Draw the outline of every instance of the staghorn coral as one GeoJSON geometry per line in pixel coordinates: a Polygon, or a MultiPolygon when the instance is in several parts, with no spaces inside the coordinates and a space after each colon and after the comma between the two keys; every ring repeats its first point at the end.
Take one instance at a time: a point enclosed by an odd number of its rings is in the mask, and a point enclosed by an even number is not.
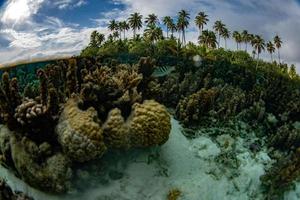
{"type": "Polygon", "coordinates": [[[9,128],[13,129],[16,125],[16,123],[14,117],[14,111],[17,106],[21,103],[21,97],[19,93],[18,84],[16,77],[10,80],[8,72],[4,72],[2,76],[2,81],[0,91],[0,110],[1,114],[0,118],[6,123],[8,124],[9,128]]]}
{"type": "Polygon", "coordinates": [[[231,116],[234,116],[241,112],[244,107],[245,107],[246,97],[245,93],[239,88],[234,87],[226,84],[225,86],[220,89],[220,94],[217,99],[216,101],[216,105],[214,109],[216,111],[216,115],[220,118],[224,120],[231,116]]]}
{"type": "Polygon", "coordinates": [[[47,106],[47,102],[48,88],[47,77],[44,70],[43,69],[39,69],[37,72],[38,77],[40,82],[40,94],[41,104],[45,106],[46,104],[47,106]]]}
{"type": "Polygon", "coordinates": [[[67,78],[66,84],[66,89],[68,98],[69,97],[74,93],[76,93],[78,89],[77,71],[77,63],[76,59],[69,59],[68,62],[68,69],[66,75],[66,80],[67,78]]]}
{"type": "Polygon", "coordinates": [[[282,157],[276,164],[267,171],[265,175],[261,176],[260,179],[263,185],[267,190],[268,192],[267,197],[268,195],[267,199],[282,199],[284,192],[290,188],[293,184],[294,181],[299,179],[300,175],[300,149],[299,147],[296,151],[289,156],[282,157]]]}
{"type": "Polygon", "coordinates": [[[120,109],[125,116],[129,115],[131,107],[135,102],[141,102],[141,94],[137,92],[137,87],[142,79],[142,75],[137,73],[136,71],[128,66],[124,65],[120,65],[114,70],[110,68],[106,67],[101,67],[96,69],[92,72],[88,73],[84,78],[81,91],[81,95],[86,108],[93,106],[98,112],[100,118],[104,120],[110,110],[116,107],[120,109]]]}
{"type": "Polygon", "coordinates": [[[97,121],[97,113],[94,108],[90,108],[86,111],[80,110],[78,106],[79,102],[79,97],[73,97],[68,100],[64,106],[64,109],[60,117],[59,122],[56,128],[56,132],[58,136],[58,140],[62,147],[65,154],[69,156],[73,161],[83,162],[98,158],[102,156],[106,150],[106,147],[103,140],[103,132],[100,126],[97,121]]]}
{"type": "Polygon", "coordinates": [[[286,124],[278,128],[277,132],[272,136],[270,140],[269,145],[272,146],[283,149],[289,148],[288,149],[300,147],[300,128],[296,126],[296,123],[292,124],[286,124]]]}
{"type": "Polygon", "coordinates": [[[15,168],[25,182],[34,187],[38,188],[44,191],[56,193],[62,193],[67,191],[68,187],[68,182],[70,181],[71,175],[70,162],[63,154],[59,153],[54,154],[49,157],[42,157],[39,154],[39,147],[32,141],[25,137],[24,136],[21,140],[16,138],[12,133],[11,135],[10,142],[12,159],[14,163],[15,168]]]}
{"type": "Polygon", "coordinates": [[[147,147],[155,145],[162,145],[168,140],[171,128],[170,117],[169,113],[166,110],[164,106],[152,100],[145,100],[143,104],[137,103],[133,105],[133,109],[131,114],[128,119],[128,125],[130,128],[130,133],[131,143],[133,147],[147,147]]]}
{"type": "Polygon", "coordinates": [[[212,109],[216,98],[218,94],[218,90],[217,88],[205,89],[204,88],[199,91],[181,100],[178,104],[176,108],[176,115],[179,120],[182,120],[183,123],[187,125],[187,124],[199,121],[203,116],[207,115],[210,110],[212,109]]]}

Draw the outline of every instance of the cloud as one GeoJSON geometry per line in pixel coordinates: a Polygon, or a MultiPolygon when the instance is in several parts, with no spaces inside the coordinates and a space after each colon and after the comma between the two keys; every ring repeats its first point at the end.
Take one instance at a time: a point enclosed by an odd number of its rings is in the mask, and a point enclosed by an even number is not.
{"type": "Polygon", "coordinates": [[[52,4],[62,10],[65,9],[72,9],[78,7],[80,7],[87,4],[87,1],[85,0],[56,0],[53,2],[51,2],[51,4],[54,3],[52,4]]]}
{"type": "Polygon", "coordinates": [[[1,14],[0,12],[0,20],[3,26],[4,25],[9,25],[7,24],[17,25],[21,23],[23,23],[27,20],[31,18],[32,15],[36,14],[39,9],[44,1],[45,0],[9,0],[6,4],[4,12],[1,14]]]}

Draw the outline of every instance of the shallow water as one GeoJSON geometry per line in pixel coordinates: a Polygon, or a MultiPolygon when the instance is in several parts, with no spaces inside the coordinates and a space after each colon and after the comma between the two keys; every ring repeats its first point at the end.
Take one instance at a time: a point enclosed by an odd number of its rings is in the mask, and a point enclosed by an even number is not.
{"type": "MultiPolygon", "coordinates": [[[[122,153],[110,153],[104,157],[104,161],[96,163],[97,169],[94,162],[92,168],[86,167],[81,173],[81,179],[79,180],[81,185],[80,191],[74,191],[69,194],[61,196],[50,195],[31,188],[22,181],[18,179],[2,167],[0,171],[1,176],[6,178],[9,184],[14,189],[23,191],[38,200],[48,199],[59,200],[65,199],[70,200],[79,200],[83,199],[96,200],[138,200],[142,199],[157,200],[165,200],[169,191],[173,189],[179,189],[182,194],[179,199],[183,200],[246,199],[263,199],[259,178],[264,173],[264,169],[271,160],[263,148],[255,155],[247,148],[243,147],[247,139],[238,137],[233,140],[229,135],[220,136],[216,140],[203,135],[191,140],[187,139],[181,132],[182,128],[176,120],[172,119],[172,128],[170,139],[162,147],[145,150],[138,150],[122,153]],[[235,158],[239,165],[235,166],[233,160],[227,160],[229,164],[225,165],[218,161],[220,154],[232,151],[236,151],[235,158]],[[229,140],[234,142],[225,148],[223,145],[225,140],[229,140]],[[97,176],[91,170],[97,171],[104,170],[97,176]]],[[[296,196],[291,193],[289,197],[296,196]]]]}

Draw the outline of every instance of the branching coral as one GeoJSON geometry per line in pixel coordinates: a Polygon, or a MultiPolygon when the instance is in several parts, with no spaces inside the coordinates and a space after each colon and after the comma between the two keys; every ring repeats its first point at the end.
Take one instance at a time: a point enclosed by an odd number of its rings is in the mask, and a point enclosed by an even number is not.
{"type": "Polygon", "coordinates": [[[47,113],[47,107],[43,105],[36,102],[35,100],[26,98],[22,103],[22,104],[17,107],[15,111],[16,112],[14,116],[21,125],[31,124],[35,122],[35,120],[39,120],[40,118],[45,116],[47,113]]]}
{"type": "Polygon", "coordinates": [[[280,199],[285,191],[290,187],[292,186],[294,181],[298,179],[300,176],[300,149],[298,148],[291,156],[285,157],[278,161],[272,168],[267,171],[265,175],[261,176],[261,180],[263,185],[267,188],[268,192],[268,199],[280,199]]]}
{"type": "Polygon", "coordinates": [[[176,108],[176,115],[178,119],[182,120],[184,124],[187,124],[199,121],[203,116],[208,115],[208,113],[213,107],[213,106],[218,94],[218,89],[214,88],[210,89],[204,89],[204,88],[199,91],[181,100],[178,104],[176,108]]]}
{"type": "Polygon", "coordinates": [[[293,124],[286,124],[280,127],[277,131],[271,138],[269,144],[272,146],[284,149],[288,148],[288,149],[292,148],[296,148],[300,147],[300,128],[295,126],[296,122],[293,126],[293,124]]]}
{"type": "Polygon", "coordinates": [[[15,120],[13,117],[15,108],[19,105],[21,101],[21,97],[19,93],[17,81],[16,77],[11,80],[10,80],[8,72],[4,72],[2,76],[2,82],[0,90],[0,106],[1,116],[0,116],[5,123],[7,123],[10,128],[16,127],[15,126],[15,120]]]}
{"type": "Polygon", "coordinates": [[[79,101],[78,97],[74,97],[69,99],[65,105],[62,113],[59,120],[59,124],[57,125],[56,130],[60,144],[62,145],[63,150],[72,160],[80,162],[88,161],[102,156],[106,149],[103,139],[103,132],[100,126],[97,121],[97,113],[95,109],[91,108],[85,111],[79,109],[78,105],[79,101]]]}

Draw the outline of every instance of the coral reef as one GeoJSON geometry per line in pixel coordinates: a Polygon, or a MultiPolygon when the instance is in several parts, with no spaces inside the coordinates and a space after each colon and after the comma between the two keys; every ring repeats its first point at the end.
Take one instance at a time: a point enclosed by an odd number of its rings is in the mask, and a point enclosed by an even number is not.
{"type": "Polygon", "coordinates": [[[176,108],[176,114],[177,118],[181,120],[185,124],[191,124],[194,122],[200,121],[200,120],[203,116],[208,115],[208,113],[213,107],[218,94],[218,89],[216,88],[208,89],[204,89],[204,88],[199,91],[181,100],[178,104],[176,108]]]}
{"type": "Polygon", "coordinates": [[[78,106],[79,102],[79,97],[71,97],[64,106],[64,109],[60,117],[59,122],[56,128],[56,132],[58,136],[58,141],[62,146],[64,153],[70,157],[74,161],[83,162],[91,160],[102,156],[106,150],[106,147],[103,140],[103,132],[100,125],[97,121],[97,113],[95,109],[91,108],[85,111],[81,110],[78,106]]]}
{"type": "Polygon", "coordinates": [[[106,121],[103,126],[103,132],[106,146],[107,144],[109,148],[124,149],[129,149],[131,146],[130,138],[129,133],[129,128],[125,122],[124,118],[122,117],[121,112],[118,108],[114,108],[116,109],[111,110],[106,121]]]}
{"type": "Polygon", "coordinates": [[[133,105],[133,109],[131,114],[128,120],[129,120],[130,134],[131,142],[134,147],[147,147],[155,145],[161,145],[167,141],[169,137],[169,135],[171,128],[170,120],[170,116],[164,107],[160,104],[152,100],[147,100],[142,104],[137,103],[133,105]]]}
{"type": "Polygon", "coordinates": [[[164,106],[152,100],[146,100],[141,104],[137,103],[133,105],[132,111],[126,122],[123,118],[119,109],[115,109],[110,112],[108,119],[105,123],[103,127],[105,139],[107,141],[108,145],[117,148],[142,147],[147,147],[164,144],[168,140],[170,131],[171,130],[170,117],[164,106]]]}
{"type": "Polygon", "coordinates": [[[269,142],[270,146],[276,147],[282,149],[291,149],[300,147],[300,127],[297,127],[297,123],[293,123],[295,124],[286,124],[278,128],[277,132],[273,135],[272,136],[269,142]]]}
{"type": "Polygon", "coordinates": [[[293,186],[293,182],[299,178],[300,174],[300,148],[299,148],[289,156],[281,157],[281,159],[271,168],[267,171],[265,175],[261,176],[261,180],[263,185],[267,190],[268,195],[268,199],[281,199],[284,192],[285,191],[293,186]]]}

